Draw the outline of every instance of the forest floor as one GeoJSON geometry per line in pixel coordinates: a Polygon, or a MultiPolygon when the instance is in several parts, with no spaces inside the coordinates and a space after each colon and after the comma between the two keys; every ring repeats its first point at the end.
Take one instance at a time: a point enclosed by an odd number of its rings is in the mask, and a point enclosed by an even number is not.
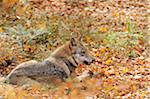
{"type": "Polygon", "coordinates": [[[121,98],[125,99],[127,98],[146,99],[150,98],[150,47],[149,49],[150,41],[150,37],[148,30],[149,20],[148,20],[150,11],[148,8],[148,0],[78,0],[26,0],[19,1],[15,0],[2,0],[2,2],[0,1],[0,49],[0,75],[1,79],[7,75],[14,68],[19,64],[25,61],[32,60],[32,59],[40,61],[48,57],[50,53],[69,39],[71,32],[80,32],[84,37],[83,41],[89,49],[92,54],[96,58],[95,62],[88,66],[82,64],[77,68],[76,73],[80,76],[84,71],[89,70],[93,72],[95,76],[86,78],[81,82],[77,80],[69,79],[58,86],[44,85],[46,86],[38,85],[33,85],[27,88],[17,86],[8,84],[0,83],[0,98],[9,99],[46,99],[59,99],[78,99],[79,97],[82,99],[121,98]]]}

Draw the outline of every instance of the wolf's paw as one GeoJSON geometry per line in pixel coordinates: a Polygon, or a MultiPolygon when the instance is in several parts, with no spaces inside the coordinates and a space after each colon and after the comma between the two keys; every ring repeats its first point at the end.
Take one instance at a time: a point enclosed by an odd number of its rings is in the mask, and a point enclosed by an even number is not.
{"type": "Polygon", "coordinates": [[[4,82],[5,78],[3,77],[1,77],[0,80],[0,82],[4,82]]]}
{"type": "Polygon", "coordinates": [[[93,76],[93,72],[91,71],[86,70],[88,71],[84,71],[81,75],[77,77],[78,80],[82,82],[85,78],[90,77],[91,77],[93,76]]]}
{"type": "Polygon", "coordinates": [[[41,86],[41,84],[37,83],[39,84],[32,84],[26,83],[28,84],[24,84],[20,86],[23,90],[27,90],[30,89],[34,86],[41,86]]]}

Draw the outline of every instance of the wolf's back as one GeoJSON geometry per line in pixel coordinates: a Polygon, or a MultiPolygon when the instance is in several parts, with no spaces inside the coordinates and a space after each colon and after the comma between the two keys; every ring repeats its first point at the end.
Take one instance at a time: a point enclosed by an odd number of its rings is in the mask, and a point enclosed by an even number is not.
{"type": "Polygon", "coordinates": [[[42,77],[55,76],[59,77],[62,80],[64,80],[64,78],[67,78],[67,75],[65,71],[60,67],[54,64],[49,61],[45,61],[41,62],[33,61],[34,60],[30,61],[29,61],[21,64],[16,67],[18,68],[16,68],[6,77],[6,81],[4,82],[13,83],[11,84],[15,83],[18,79],[16,78],[21,77],[25,77],[34,78],[36,79],[38,77],[42,77]]]}

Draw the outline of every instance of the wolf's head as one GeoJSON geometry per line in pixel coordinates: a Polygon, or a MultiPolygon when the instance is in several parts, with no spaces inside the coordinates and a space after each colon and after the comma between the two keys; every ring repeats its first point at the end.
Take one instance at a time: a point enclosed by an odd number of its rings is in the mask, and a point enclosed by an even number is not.
{"type": "Polygon", "coordinates": [[[73,53],[74,60],[79,64],[85,64],[89,65],[91,63],[95,60],[94,58],[86,48],[81,42],[82,36],[78,36],[80,37],[72,38],[71,38],[70,42],[72,46],[73,50],[72,54],[73,53]]]}

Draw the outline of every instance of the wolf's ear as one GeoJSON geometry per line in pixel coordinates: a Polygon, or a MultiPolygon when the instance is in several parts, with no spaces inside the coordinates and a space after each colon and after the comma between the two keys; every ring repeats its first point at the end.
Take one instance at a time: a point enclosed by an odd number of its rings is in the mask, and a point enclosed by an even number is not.
{"type": "Polygon", "coordinates": [[[75,38],[71,38],[71,45],[73,46],[77,46],[77,42],[75,38]]]}
{"type": "Polygon", "coordinates": [[[77,41],[81,41],[82,40],[82,36],[79,32],[75,33],[77,34],[77,41]]]}
{"type": "Polygon", "coordinates": [[[83,39],[83,35],[80,34],[79,38],[77,39],[80,41],[84,40],[83,39]]]}
{"type": "Polygon", "coordinates": [[[73,31],[71,34],[71,37],[75,39],[77,41],[81,41],[83,36],[78,32],[74,33],[73,31]]]}

